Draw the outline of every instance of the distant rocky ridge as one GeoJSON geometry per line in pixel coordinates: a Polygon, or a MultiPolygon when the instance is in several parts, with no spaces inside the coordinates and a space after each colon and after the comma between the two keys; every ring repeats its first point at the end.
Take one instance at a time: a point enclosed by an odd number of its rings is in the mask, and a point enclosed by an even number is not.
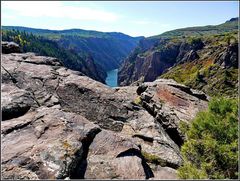
{"type": "MultiPolygon", "coordinates": [[[[176,179],[176,170],[182,163],[182,158],[179,150],[184,140],[178,126],[181,121],[188,123],[192,120],[198,111],[206,109],[209,97],[200,91],[193,90],[172,80],[161,79],[150,83],[144,83],[139,86],[133,86],[119,87],[112,89],[99,82],[85,76],[79,72],[73,71],[63,67],[56,58],[40,56],[30,53],[13,53],[16,45],[8,54],[2,54],[2,69],[1,104],[2,112],[1,133],[2,145],[1,149],[2,179],[71,179],[75,178],[88,179],[176,179]]],[[[4,42],[2,46],[3,52],[11,44],[4,42]]]]}
{"type": "Polygon", "coordinates": [[[128,57],[121,66],[119,70],[118,79],[119,84],[123,86],[132,84],[132,83],[153,81],[160,77],[163,78],[170,78],[193,88],[201,90],[209,94],[215,95],[218,93],[235,96],[237,95],[238,81],[237,75],[238,73],[238,18],[233,18],[225,23],[215,26],[210,26],[187,28],[170,31],[157,36],[147,38],[140,41],[138,46],[128,57]]]}

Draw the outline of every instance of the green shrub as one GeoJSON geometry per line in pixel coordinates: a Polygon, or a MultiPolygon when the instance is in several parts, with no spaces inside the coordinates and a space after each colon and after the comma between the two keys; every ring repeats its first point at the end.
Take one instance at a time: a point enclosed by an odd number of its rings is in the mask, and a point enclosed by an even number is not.
{"type": "Polygon", "coordinates": [[[238,176],[238,113],[237,100],[233,99],[221,98],[213,98],[210,102],[208,111],[202,112],[199,113],[191,124],[186,132],[186,141],[183,145],[181,149],[182,154],[184,159],[184,163],[178,170],[178,176],[183,179],[236,179],[238,176]]]}
{"type": "Polygon", "coordinates": [[[197,169],[195,166],[196,165],[191,164],[190,162],[186,161],[183,166],[178,169],[178,176],[183,179],[190,179],[188,178],[195,179],[203,179],[207,178],[207,173],[202,170],[197,169]]]}

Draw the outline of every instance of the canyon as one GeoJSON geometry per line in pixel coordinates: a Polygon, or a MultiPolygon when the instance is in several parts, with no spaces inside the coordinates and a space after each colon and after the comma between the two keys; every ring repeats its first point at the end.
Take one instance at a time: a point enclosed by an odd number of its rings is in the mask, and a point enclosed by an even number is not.
{"type": "Polygon", "coordinates": [[[10,26],[3,27],[1,74],[2,79],[1,92],[1,107],[2,111],[1,132],[1,151],[2,179],[147,179],[151,180],[168,179],[178,179],[177,171],[183,164],[184,160],[181,149],[187,138],[181,128],[181,124],[190,125],[199,112],[208,110],[212,97],[216,96],[237,97],[238,89],[238,18],[233,18],[220,25],[187,28],[174,30],[152,37],[133,37],[120,33],[113,32],[107,33],[77,29],[59,31],[10,26]]]}

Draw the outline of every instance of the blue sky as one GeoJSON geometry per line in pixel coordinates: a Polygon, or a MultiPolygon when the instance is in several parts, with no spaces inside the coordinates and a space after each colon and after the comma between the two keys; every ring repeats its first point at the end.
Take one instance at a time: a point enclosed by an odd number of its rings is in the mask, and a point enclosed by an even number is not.
{"type": "Polygon", "coordinates": [[[36,28],[53,29],[59,30],[66,29],[76,28],[109,32],[115,31],[124,33],[133,36],[148,36],[157,35],[167,31],[179,28],[194,26],[211,25],[222,23],[231,18],[238,16],[238,1],[189,1],[144,1],[135,2],[137,1],[102,1],[98,2],[90,1],[67,1],[41,1],[15,1],[2,1],[1,17],[2,25],[24,26],[36,28]]]}

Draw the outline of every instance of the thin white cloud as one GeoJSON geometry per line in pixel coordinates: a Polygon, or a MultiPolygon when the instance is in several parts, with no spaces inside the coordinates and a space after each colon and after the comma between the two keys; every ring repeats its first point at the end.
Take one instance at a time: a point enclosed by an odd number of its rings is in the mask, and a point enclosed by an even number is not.
{"type": "Polygon", "coordinates": [[[6,10],[10,10],[12,12],[16,13],[17,15],[31,17],[42,17],[63,18],[68,18],[77,20],[94,21],[99,21],[110,22],[115,21],[120,17],[116,15],[116,14],[102,10],[86,7],[79,7],[75,6],[65,5],[61,2],[57,1],[3,1],[2,4],[2,11],[3,9],[6,13],[6,10]]]}

